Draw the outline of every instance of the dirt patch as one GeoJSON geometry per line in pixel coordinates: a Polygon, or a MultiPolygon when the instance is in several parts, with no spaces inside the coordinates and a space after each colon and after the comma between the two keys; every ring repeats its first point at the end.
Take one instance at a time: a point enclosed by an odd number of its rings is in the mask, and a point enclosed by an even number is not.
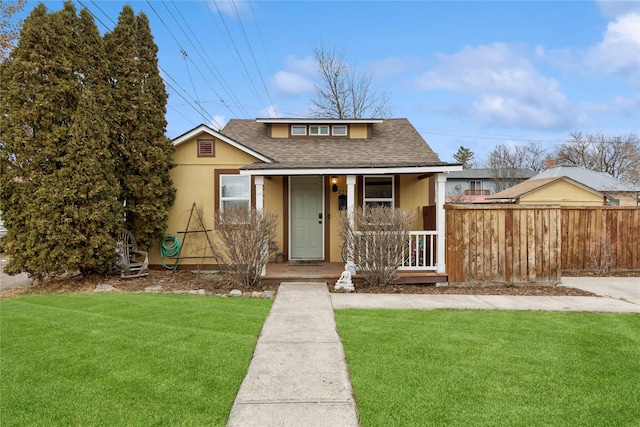
{"type": "MultiPolygon", "coordinates": [[[[264,280],[257,288],[248,288],[240,285],[224,274],[204,272],[151,270],[148,277],[128,279],[120,279],[116,277],[108,277],[84,278],[79,276],[50,280],[4,291],[0,294],[3,299],[28,294],[84,292],[92,292],[99,284],[108,284],[123,292],[142,292],[146,287],[161,285],[164,292],[197,290],[203,289],[207,292],[218,294],[227,294],[234,288],[244,292],[272,290],[276,292],[280,282],[264,280]]],[[[594,294],[578,289],[555,285],[493,285],[471,286],[446,286],[402,284],[381,286],[372,286],[358,280],[356,284],[356,293],[426,294],[500,295],[551,296],[595,296],[594,294]]],[[[333,283],[328,283],[329,290],[333,292],[333,283]]]]}
{"type": "Polygon", "coordinates": [[[447,294],[470,295],[504,295],[527,296],[598,296],[594,294],[580,289],[566,287],[558,285],[490,285],[448,286],[422,285],[408,285],[404,284],[380,286],[374,286],[356,283],[356,293],[377,293],[400,294],[447,294]]]}
{"type": "Polygon", "coordinates": [[[278,284],[265,282],[256,288],[249,288],[239,285],[227,276],[218,273],[182,271],[175,272],[159,270],[150,270],[148,276],[139,278],[123,279],[116,277],[102,277],[86,278],[78,276],[43,281],[22,287],[7,290],[2,292],[2,298],[6,298],[28,294],[56,293],[91,292],[100,284],[107,284],[123,292],[142,292],[147,287],[161,285],[164,292],[198,290],[200,289],[217,294],[228,294],[232,290],[237,289],[244,292],[273,290],[277,290],[278,284]]]}

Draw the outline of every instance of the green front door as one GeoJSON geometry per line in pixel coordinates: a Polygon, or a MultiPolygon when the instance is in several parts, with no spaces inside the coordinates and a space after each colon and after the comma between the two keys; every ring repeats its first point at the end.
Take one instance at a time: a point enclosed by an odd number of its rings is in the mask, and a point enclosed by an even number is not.
{"type": "Polygon", "coordinates": [[[291,177],[290,186],[290,258],[300,260],[323,259],[324,214],[323,209],[323,179],[319,176],[311,177],[291,177]]]}

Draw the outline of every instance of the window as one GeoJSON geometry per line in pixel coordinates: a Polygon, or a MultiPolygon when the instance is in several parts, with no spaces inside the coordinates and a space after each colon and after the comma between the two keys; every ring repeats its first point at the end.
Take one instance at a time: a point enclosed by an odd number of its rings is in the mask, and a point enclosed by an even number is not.
{"type": "Polygon", "coordinates": [[[394,182],[392,177],[382,176],[384,177],[364,177],[364,207],[374,207],[379,206],[394,207],[394,182]]]}
{"type": "Polygon", "coordinates": [[[212,140],[199,140],[197,141],[198,145],[198,157],[214,157],[215,155],[215,148],[214,141],[212,140]]]}
{"type": "Polygon", "coordinates": [[[482,190],[482,181],[480,180],[471,180],[470,183],[470,189],[475,191],[478,190],[482,190]]]}
{"type": "Polygon", "coordinates": [[[291,135],[298,135],[298,136],[302,135],[306,135],[306,126],[304,125],[292,125],[291,128],[291,135]]]}
{"type": "Polygon", "coordinates": [[[332,126],[332,135],[337,136],[346,136],[347,134],[347,126],[345,125],[334,125],[336,126],[332,126]]]}
{"type": "Polygon", "coordinates": [[[220,209],[222,210],[237,207],[250,207],[250,176],[236,175],[220,175],[220,209]]]}
{"type": "Polygon", "coordinates": [[[309,126],[309,135],[329,135],[329,126],[327,125],[311,125],[313,126],[309,126]]]}

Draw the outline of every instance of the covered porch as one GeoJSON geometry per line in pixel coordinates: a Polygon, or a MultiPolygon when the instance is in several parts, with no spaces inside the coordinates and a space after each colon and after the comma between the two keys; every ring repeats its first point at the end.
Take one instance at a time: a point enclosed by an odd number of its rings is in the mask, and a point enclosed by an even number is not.
{"type": "MultiPolygon", "coordinates": [[[[383,203],[394,207],[422,212],[425,207],[431,208],[429,222],[421,216],[410,232],[403,263],[399,269],[406,281],[419,276],[424,283],[443,281],[432,277],[446,277],[445,250],[445,189],[447,166],[352,169],[284,169],[263,165],[258,169],[248,168],[240,171],[240,175],[251,175],[254,188],[256,209],[269,209],[269,196],[275,192],[266,190],[267,186],[272,185],[271,178],[276,176],[282,184],[281,207],[284,234],[280,260],[293,269],[284,268],[283,263],[271,263],[266,267],[265,277],[289,277],[301,273],[301,267],[310,268],[305,274],[325,274],[332,277],[344,270],[345,256],[340,257],[340,248],[343,242],[338,235],[337,221],[342,210],[352,218],[357,206],[362,206],[369,202],[365,198],[367,178],[392,177],[393,197],[383,203]],[[318,201],[310,210],[311,214],[309,220],[318,230],[319,249],[315,256],[305,258],[294,255],[294,233],[297,229],[292,222],[294,199],[292,187],[293,179],[316,176],[320,181],[318,201]],[[303,260],[326,266],[328,272],[318,269],[318,265],[304,265],[303,260]],[[336,189],[336,182],[340,182],[340,188],[336,189]]],[[[373,203],[381,203],[378,199],[373,203]]]]}

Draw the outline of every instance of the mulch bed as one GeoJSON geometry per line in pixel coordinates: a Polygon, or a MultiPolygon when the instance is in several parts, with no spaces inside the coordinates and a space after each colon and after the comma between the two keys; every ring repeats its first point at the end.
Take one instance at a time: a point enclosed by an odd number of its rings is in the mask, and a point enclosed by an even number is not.
{"type": "MultiPolygon", "coordinates": [[[[114,277],[83,278],[79,276],[49,280],[23,287],[2,291],[2,299],[20,295],[29,294],[83,292],[92,292],[99,284],[108,284],[123,292],[141,292],[148,286],[161,285],[164,292],[185,291],[203,289],[207,292],[219,294],[227,294],[235,288],[245,292],[271,290],[276,291],[280,282],[263,281],[257,289],[242,287],[227,276],[216,273],[204,272],[151,270],[148,277],[125,279],[114,277]]],[[[595,296],[594,294],[578,289],[554,285],[487,285],[483,284],[464,286],[413,285],[403,284],[380,286],[373,286],[360,282],[356,282],[356,293],[428,294],[504,295],[563,296],[595,296]]],[[[328,288],[332,293],[334,283],[329,283],[328,288]]]]}

